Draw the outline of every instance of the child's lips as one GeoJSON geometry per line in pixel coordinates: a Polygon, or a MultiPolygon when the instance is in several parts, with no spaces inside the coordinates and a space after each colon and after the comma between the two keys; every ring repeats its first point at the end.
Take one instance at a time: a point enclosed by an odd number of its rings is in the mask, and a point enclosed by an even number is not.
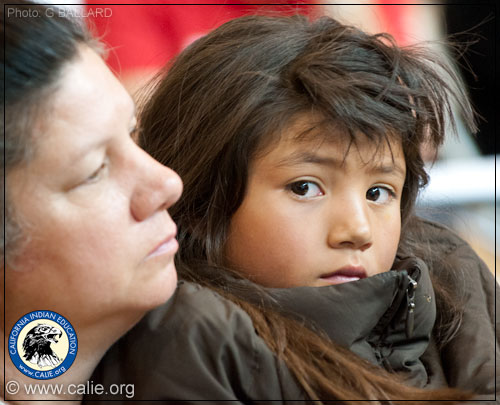
{"type": "Polygon", "coordinates": [[[367,277],[366,270],[361,266],[352,266],[348,265],[329,273],[320,276],[320,279],[330,284],[339,284],[358,280],[367,277]]]}

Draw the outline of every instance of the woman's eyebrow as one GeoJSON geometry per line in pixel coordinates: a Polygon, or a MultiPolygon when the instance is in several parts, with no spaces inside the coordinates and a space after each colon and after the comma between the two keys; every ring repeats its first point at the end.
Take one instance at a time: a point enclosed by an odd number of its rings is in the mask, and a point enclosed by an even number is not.
{"type": "MultiPolygon", "coordinates": [[[[70,159],[74,162],[77,162],[83,159],[90,153],[94,150],[100,148],[104,145],[109,142],[113,135],[108,134],[108,136],[104,136],[100,138],[89,142],[83,145],[79,151],[70,159]]],[[[130,120],[130,124],[134,124],[134,127],[137,126],[136,107],[135,103],[133,103],[131,111],[130,120]]],[[[133,130],[132,126],[129,130],[133,130]]]]}
{"type": "Polygon", "coordinates": [[[71,162],[76,163],[82,160],[90,153],[95,150],[100,148],[108,142],[108,138],[104,138],[106,139],[101,139],[90,142],[84,145],[71,157],[71,162]]]}

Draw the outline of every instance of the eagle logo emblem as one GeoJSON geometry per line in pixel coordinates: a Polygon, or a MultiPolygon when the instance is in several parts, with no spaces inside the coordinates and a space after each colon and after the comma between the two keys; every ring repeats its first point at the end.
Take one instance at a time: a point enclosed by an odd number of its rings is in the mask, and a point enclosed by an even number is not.
{"type": "Polygon", "coordinates": [[[8,338],[8,349],[11,360],[19,372],[30,378],[41,380],[55,379],[65,373],[72,365],[76,358],[78,350],[78,340],[76,331],[70,321],[63,316],[53,311],[47,310],[37,310],[24,315],[13,325],[8,338]]]}
{"type": "Polygon", "coordinates": [[[49,366],[54,367],[60,364],[62,361],[52,349],[50,344],[57,344],[62,335],[62,331],[56,327],[46,324],[39,324],[28,332],[23,342],[24,358],[31,363],[43,367],[49,366]]]}

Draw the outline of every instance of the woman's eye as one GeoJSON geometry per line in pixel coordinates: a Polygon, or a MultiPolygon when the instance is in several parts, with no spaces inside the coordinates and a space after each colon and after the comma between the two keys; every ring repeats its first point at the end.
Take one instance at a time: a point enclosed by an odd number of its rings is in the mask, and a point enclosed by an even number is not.
{"type": "Polygon", "coordinates": [[[98,169],[88,177],[87,178],[84,182],[84,184],[92,183],[98,180],[106,169],[107,169],[107,161],[104,161],[98,169]]]}
{"type": "Polygon", "coordinates": [[[324,195],[324,194],[319,185],[314,182],[310,181],[306,181],[302,180],[303,181],[297,181],[290,184],[287,187],[292,193],[302,198],[311,198],[319,196],[324,195]]]}
{"type": "Polygon", "coordinates": [[[367,200],[382,204],[387,203],[397,196],[394,191],[386,187],[376,186],[371,188],[367,191],[366,196],[367,200]]]}

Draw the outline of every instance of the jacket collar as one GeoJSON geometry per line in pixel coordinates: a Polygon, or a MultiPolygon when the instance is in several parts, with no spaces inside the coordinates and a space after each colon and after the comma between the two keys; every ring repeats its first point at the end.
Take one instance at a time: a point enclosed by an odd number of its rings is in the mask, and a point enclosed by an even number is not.
{"type": "Polygon", "coordinates": [[[427,379],[426,371],[419,359],[427,348],[436,316],[436,309],[434,295],[428,269],[422,260],[415,258],[406,258],[396,260],[393,270],[353,282],[323,287],[302,287],[282,289],[267,289],[273,306],[281,312],[296,319],[314,329],[322,331],[333,341],[351,350],[372,363],[381,365],[390,370],[405,371],[415,385],[424,385],[427,379]]]}

